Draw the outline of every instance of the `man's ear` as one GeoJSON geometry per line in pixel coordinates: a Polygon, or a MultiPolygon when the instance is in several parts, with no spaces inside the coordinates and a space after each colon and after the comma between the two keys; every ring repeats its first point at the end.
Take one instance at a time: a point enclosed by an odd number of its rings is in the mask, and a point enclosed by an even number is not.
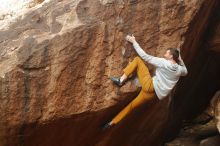
{"type": "Polygon", "coordinates": [[[169,59],[173,59],[173,55],[170,55],[171,58],[169,59]]]}

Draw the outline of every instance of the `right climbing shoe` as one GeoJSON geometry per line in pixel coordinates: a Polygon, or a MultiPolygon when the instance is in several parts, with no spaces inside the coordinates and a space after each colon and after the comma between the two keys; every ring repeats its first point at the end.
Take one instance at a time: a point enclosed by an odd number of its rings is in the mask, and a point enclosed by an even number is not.
{"type": "Polygon", "coordinates": [[[123,86],[124,83],[122,82],[121,84],[120,79],[120,77],[110,77],[110,78],[116,85],[120,87],[123,86]]]}
{"type": "Polygon", "coordinates": [[[102,130],[105,130],[110,128],[111,126],[111,124],[110,123],[106,123],[102,128],[102,130]]]}
{"type": "Polygon", "coordinates": [[[111,122],[109,122],[107,123],[102,126],[102,130],[104,131],[108,129],[109,129],[115,125],[116,124],[111,124],[111,122]]]}

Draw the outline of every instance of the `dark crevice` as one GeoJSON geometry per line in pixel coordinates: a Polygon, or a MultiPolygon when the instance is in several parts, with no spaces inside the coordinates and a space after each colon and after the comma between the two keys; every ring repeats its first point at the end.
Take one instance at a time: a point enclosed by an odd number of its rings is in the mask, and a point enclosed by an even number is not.
{"type": "Polygon", "coordinates": [[[212,45],[209,43],[213,36],[216,35],[216,28],[220,22],[220,11],[219,13],[220,3],[217,1],[207,1],[202,7],[200,11],[192,22],[191,27],[188,32],[188,38],[183,46],[184,56],[184,60],[186,60],[186,64],[188,71],[188,76],[181,78],[177,85],[175,93],[172,98],[170,106],[169,118],[166,131],[165,137],[165,141],[169,141],[175,138],[183,125],[183,120],[191,120],[202,113],[209,105],[210,101],[214,95],[220,88],[220,53],[212,50],[212,45]],[[208,12],[211,15],[207,15],[208,12]],[[199,24],[204,26],[198,26],[199,24]]]}

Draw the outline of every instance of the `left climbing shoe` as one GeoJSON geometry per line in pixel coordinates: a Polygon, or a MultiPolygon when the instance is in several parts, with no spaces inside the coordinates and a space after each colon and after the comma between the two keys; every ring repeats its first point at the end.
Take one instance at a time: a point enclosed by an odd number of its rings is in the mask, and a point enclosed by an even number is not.
{"type": "Polygon", "coordinates": [[[120,87],[124,85],[124,83],[120,81],[120,77],[110,77],[110,78],[116,85],[120,87]]]}

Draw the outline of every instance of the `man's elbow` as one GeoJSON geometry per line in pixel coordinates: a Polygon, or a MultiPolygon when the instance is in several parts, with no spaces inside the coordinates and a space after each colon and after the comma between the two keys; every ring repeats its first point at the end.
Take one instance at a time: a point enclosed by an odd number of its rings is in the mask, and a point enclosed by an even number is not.
{"type": "Polygon", "coordinates": [[[186,76],[188,73],[187,68],[182,74],[182,76],[186,76]]]}

